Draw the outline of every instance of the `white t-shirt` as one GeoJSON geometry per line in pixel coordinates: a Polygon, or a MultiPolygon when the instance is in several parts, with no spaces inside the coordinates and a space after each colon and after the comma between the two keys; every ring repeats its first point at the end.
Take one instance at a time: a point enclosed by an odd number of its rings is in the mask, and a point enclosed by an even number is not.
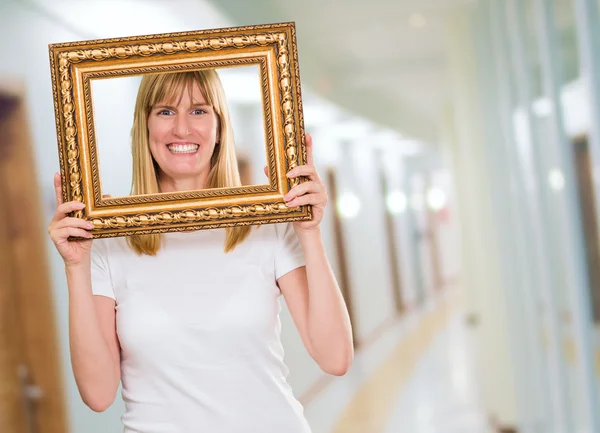
{"type": "Polygon", "coordinates": [[[220,229],[166,234],[157,256],[138,255],[128,247],[125,238],[94,240],[92,250],[92,286],[94,294],[115,299],[117,331],[121,347],[122,395],[127,409],[122,418],[125,433],[309,433],[310,429],[304,416],[302,406],[294,397],[286,379],[288,371],[283,362],[284,353],[280,339],[279,300],[281,293],[276,284],[277,278],[305,264],[303,253],[291,224],[269,224],[253,228],[248,238],[229,253],[224,253],[225,229],[220,229]]]}

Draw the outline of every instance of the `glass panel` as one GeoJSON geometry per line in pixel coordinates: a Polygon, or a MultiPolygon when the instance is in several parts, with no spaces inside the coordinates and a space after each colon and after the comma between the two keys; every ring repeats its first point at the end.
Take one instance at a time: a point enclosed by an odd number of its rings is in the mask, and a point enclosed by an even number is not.
{"type": "MultiPolygon", "coordinates": [[[[540,45],[537,36],[537,25],[536,18],[534,15],[534,8],[532,0],[525,0],[524,4],[525,20],[525,26],[524,31],[526,39],[524,42],[527,46],[527,50],[529,54],[530,66],[531,87],[532,95],[535,100],[544,96],[543,90],[542,71],[541,59],[539,55],[540,45]]],[[[548,107],[540,107],[543,109],[548,107]]]]}
{"type": "Polygon", "coordinates": [[[556,29],[555,42],[545,46],[539,26],[542,22],[534,0],[526,0],[523,4],[525,57],[531,100],[521,102],[531,104],[531,117],[533,158],[538,186],[537,194],[542,206],[541,222],[544,226],[544,263],[550,277],[549,290],[541,300],[541,315],[544,339],[551,337],[555,344],[544,340],[544,358],[547,368],[549,390],[552,394],[553,418],[553,428],[557,431],[586,431],[588,420],[584,409],[585,387],[582,382],[582,363],[577,357],[574,299],[573,292],[579,289],[577,279],[573,277],[580,269],[568,251],[575,245],[569,237],[573,230],[582,230],[580,223],[569,208],[570,204],[565,186],[566,182],[574,185],[577,181],[572,171],[565,169],[564,150],[574,155],[574,148],[570,139],[565,139],[564,128],[573,131],[578,119],[571,118],[577,111],[573,109],[579,75],[579,57],[575,13],[573,0],[550,0],[546,3],[552,5],[556,29]],[[555,111],[556,102],[562,105],[566,117],[561,131],[555,111]],[[560,81],[556,83],[557,89],[548,87],[543,78],[549,78],[552,72],[560,81]],[[556,58],[556,71],[549,71],[549,65],[544,63],[544,55],[556,58]],[[552,100],[559,95],[560,101],[552,100]],[[544,53],[545,48],[551,52],[544,53]]]}
{"type": "Polygon", "coordinates": [[[577,33],[575,11],[574,5],[572,0],[553,0],[554,6],[554,15],[558,36],[558,47],[561,61],[560,70],[564,83],[569,83],[579,79],[579,53],[577,41],[577,33]]]}

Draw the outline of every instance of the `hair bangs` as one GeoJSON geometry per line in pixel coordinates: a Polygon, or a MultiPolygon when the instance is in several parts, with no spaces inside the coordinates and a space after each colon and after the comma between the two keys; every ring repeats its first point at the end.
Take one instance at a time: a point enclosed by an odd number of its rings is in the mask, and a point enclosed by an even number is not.
{"type": "Polygon", "coordinates": [[[150,110],[159,103],[175,106],[179,104],[184,94],[184,89],[187,90],[189,96],[193,103],[201,102],[193,100],[193,94],[194,86],[198,85],[206,103],[212,107],[214,106],[214,98],[209,90],[209,86],[205,76],[198,71],[189,71],[175,74],[171,73],[158,75],[152,91],[147,102],[147,109],[150,110]]]}

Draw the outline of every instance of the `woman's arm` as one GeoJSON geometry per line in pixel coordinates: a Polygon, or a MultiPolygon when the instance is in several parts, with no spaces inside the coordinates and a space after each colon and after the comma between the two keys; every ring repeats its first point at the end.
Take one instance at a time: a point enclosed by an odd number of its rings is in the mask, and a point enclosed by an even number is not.
{"type": "Polygon", "coordinates": [[[312,205],[312,220],[295,222],[294,228],[304,253],[306,266],[296,269],[281,277],[278,282],[292,316],[308,351],[323,370],[333,375],[344,375],[353,361],[353,345],[350,319],[344,300],[327,258],[321,235],[320,226],[328,199],[326,189],[316,170],[313,161],[313,145],[311,136],[306,134],[306,147],[307,161],[306,165],[296,167],[287,174],[290,178],[305,176],[310,179],[293,188],[284,198],[288,207],[295,207],[305,205],[312,205]]]}
{"type": "Polygon", "coordinates": [[[105,296],[93,296],[91,285],[90,264],[86,263],[78,266],[66,266],[67,279],[69,290],[69,327],[71,362],[75,379],[81,396],[85,404],[97,413],[105,410],[114,402],[120,381],[120,351],[116,328],[115,301],[105,296]]]}
{"type": "Polygon", "coordinates": [[[92,224],[82,219],[69,217],[70,212],[84,208],[84,204],[77,202],[62,203],[61,179],[58,173],[54,176],[57,210],[47,230],[65,264],[69,297],[69,328],[71,359],[75,379],[82,399],[94,411],[102,411],[109,407],[114,400],[120,380],[120,352],[115,323],[115,303],[112,299],[93,295],[91,284],[91,257],[92,235],[87,231],[93,228],[92,224]],[[72,236],[82,238],[82,240],[68,240],[72,236]]]}
{"type": "Polygon", "coordinates": [[[312,357],[324,372],[335,375],[343,375],[348,371],[353,359],[353,345],[351,327],[349,316],[342,294],[327,259],[319,229],[299,233],[298,236],[305,255],[306,267],[300,267],[282,276],[278,281],[281,290],[291,315],[298,329],[304,344],[312,357]]]}

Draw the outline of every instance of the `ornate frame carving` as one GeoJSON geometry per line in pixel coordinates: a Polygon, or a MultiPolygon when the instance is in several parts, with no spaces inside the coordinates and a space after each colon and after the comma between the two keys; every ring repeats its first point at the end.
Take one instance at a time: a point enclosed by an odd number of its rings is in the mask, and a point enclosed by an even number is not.
{"type": "Polygon", "coordinates": [[[311,219],[311,206],[288,208],[282,198],[290,189],[306,179],[288,179],[285,174],[294,167],[305,163],[306,155],[297,49],[294,22],[268,25],[252,26],[56,44],[49,45],[50,59],[63,195],[63,201],[77,200],[87,204],[84,210],[76,212],[72,215],[94,223],[93,236],[97,238],[304,220],[311,219]],[[265,132],[269,179],[269,184],[160,194],[102,198],[100,184],[90,84],[90,79],[151,73],[233,66],[243,64],[258,64],[260,68],[265,113],[265,132]]]}

